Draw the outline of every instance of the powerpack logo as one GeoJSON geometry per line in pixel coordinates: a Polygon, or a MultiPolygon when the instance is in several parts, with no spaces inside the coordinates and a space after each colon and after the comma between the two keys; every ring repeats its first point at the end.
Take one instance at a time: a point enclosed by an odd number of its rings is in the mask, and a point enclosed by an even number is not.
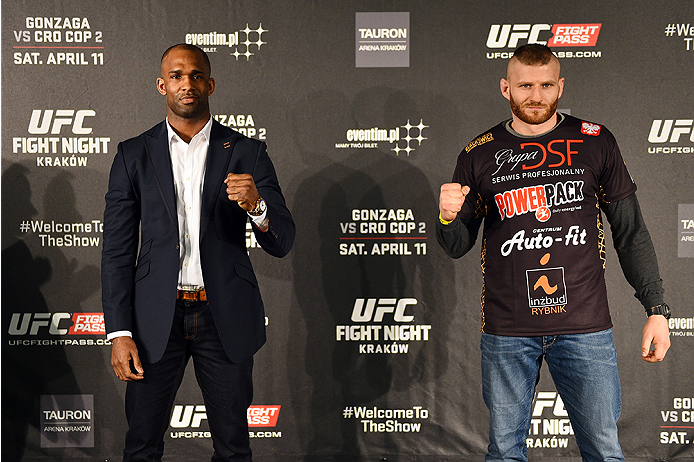
{"type": "Polygon", "coordinates": [[[652,145],[648,148],[648,152],[652,154],[690,154],[694,153],[694,119],[654,119],[648,137],[648,141],[652,145]]]}
{"type": "Polygon", "coordinates": [[[533,404],[529,436],[526,440],[526,444],[528,448],[564,448],[568,447],[569,440],[568,436],[575,434],[568,417],[568,413],[560,396],[557,392],[538,391],[533,404]]]}
{"type": "Polygon", "coordinates": [[[213,53],[224,50],[230,52],[229,54],[235,57],[238,62],[239,57],[244,56],[248,62],[251,56],[256,55],[267,42],[262,40],[263,33],[268,32],[259,22],[258,29],[250,29],[248,22],[244,29],[231,32],[220,32],[214,31],[202,33],[187,33],[185,36],[185,43],[197,46],[201,48],[207,53],[213,53]]]}
{"type": "MultiPolygon", "coordinates": [[[[533,316],[562,313],[566,312],[567,297],[564,270],[563,266],[553,268],[543,268],[526,270],[526,279],[528,294],[528,302],[533,316]]],[[[540,263],[543,267],[548,264],[551,257],[548,252],[540,259],[540,263]]]]}
{"type": "Polygon", "coordinates": [[[50,313],[46,312],[26,313],[12,313],[7,331],[10,346],[42,346],[65,345],[87,346],[100,345],[110,345],[109,341],[104,338],[70,338],[68,337],[93,336],[106,336],[103,313],[72,313],[62,312],[50,313]],[[54,338],[65,336],[69,338],[54,338]]]}
{"type": "MultiPolygon", "coordinates": [[[[494,198],[502,220],[529,213],[534,212],[535,218],[540,222],[546,222],[551,216],[552,212],[550,208],[582,201],[584,199],[583,190],[584,181],[578,180],[519,188],[495,194],[494,198]]],[[[571,211],[581,209],[577,205],[571,211]]]]}
{"type": "Polygon", "coordinates": [[[27,131],[30,136],[12,137],[12,154],[25,154],[36,155],[36,165],[40,167],[87,167],[88,157],[84,154],[108,154],[110,137],[87,136],[93,133],[92,120],[96,115],[96,111],[89,109],[76,110],[72,109],[33,109],[29,118],[27,131]]]}
{"type": "Polygon", "coordinates": [[[103,31],[93,29],[88,17],[42,16],[28,16],[23,18],[23,23],[13,31],[14,43],[13,64],[24,66],[57,66],[61,65],[74,66],[103,66],[105,61],[104,54],[103,31]]]}
{"type": "MultiPolygon", "coordinates": [[[[489,49],[496,50],[507,48],[514,49],[523,44],[539,44],[546,45],[552,48],[583,47],[595,47],[600,33],[601,24],[553,24],[541,23],[537,24],[491,24],[486,44],[489,49]]],[[[601,51],[584,51],[562,50],[553,52],[559,58],[601,58],[601,51]]],[[[504,52],[487,52],[487,59],[509,59],[512,55],[512,51],[504,52]]]]}
{"type": "MultiPolygon", "coordinates": [[[[170,421],[170,427],[177,430],[170,432],[171,438],[177,439],[182,438],[186,439],[199,438],[211,438],[211,434],[209,430],[208,419],[205,405],[175,405],[173,409],[170,421]]],[[[248,428],[267,428],[276,427],[280,413],[281,405],[250,405],[247,411],[248,428]]],[[[248,436],[260,438],[277,437],[282,437],[281,432],[271,431],[251,431],[248,436]]]]}
{"type": "Polygon", "coordinates": [[[355,62],[357,68],[368,67],[410,67],[410,21],[409,12],[374,12],[362,13],[356,12],[355,41],[355,62]]]}
{"type": "Polygon", "coordinates": [[[351,315],[351,321],[356,324],[336,326],[336,341],[344,341],[359,342],[359,354],[408,354],[410,344],[401,342],[425,342],[429,340],[429,332],[432,325],[423,325],[409,324],[414,322],[413,307],[418,304],[418,300],[414,298],[367,298],[356,298],[351,315]]]}
{"type": "Polygon", "coordinates": [[[42,448],[89,447],[94,447],[94,408],[93,395],[40,395],[40,423],[41,435],[40,444],[42,448]]]}
{"type": "Polygon", "coordinates": [[[429,126],[423,124],[422,118],[418,125],[412,125],[409,118],[406,124],[398,127],[388,129],[376,127],[364,129],[347,129],[345,136],[347,142],[335,143],[335,148],[340,149],[350,148],[353,149],[378,149],[381,143],[387,143],[391,146],[389,151],[394,151],[397,156],[401,152],[405,152],[407,156],[423,143],[421,142],[428,139],[423,136],[425,128],[429,128],[429,126]]]}

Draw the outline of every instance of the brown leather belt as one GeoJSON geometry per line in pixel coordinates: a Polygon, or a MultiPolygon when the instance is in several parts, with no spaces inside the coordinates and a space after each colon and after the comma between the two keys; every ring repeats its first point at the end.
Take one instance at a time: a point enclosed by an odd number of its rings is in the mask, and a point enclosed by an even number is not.
{"type": "Polygon", "coordinates": [[[206,301],[207,299],[206,291],[203,289],[189,290],[185,290],[177,289],[177,299],[181,300],[192,301],[206,301]]]}

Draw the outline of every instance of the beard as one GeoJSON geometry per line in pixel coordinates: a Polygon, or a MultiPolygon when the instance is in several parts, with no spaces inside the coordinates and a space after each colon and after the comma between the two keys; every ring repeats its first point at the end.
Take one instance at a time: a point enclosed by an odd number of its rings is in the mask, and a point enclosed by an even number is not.
{"type": "Polygon", "coordinates": [[[539,104],[531,101],[524,103],[518,103],[510,94],[510,102],[512,113],[522,121],[528,124],[535,125],[539,125],[549,120],[556,112],[558,105],[558,98],[548,105],[546,104],[539,104]],[[540,106],[545,110],[537,111],[525,112],[525,109],[531,106],[535,107],[540,106]]]}

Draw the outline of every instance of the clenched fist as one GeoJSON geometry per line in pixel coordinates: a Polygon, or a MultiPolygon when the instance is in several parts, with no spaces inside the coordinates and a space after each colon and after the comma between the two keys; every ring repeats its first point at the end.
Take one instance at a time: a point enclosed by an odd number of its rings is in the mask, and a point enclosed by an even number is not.
{"type": "Polygon", "coordinates": [[[439,209],[441,218],[446,221],[453,221],[462,208],[466,196],[471,189],[467,186],[462,186],[458,183],[446,183],[441,186],[439,204],[439,209]]]}

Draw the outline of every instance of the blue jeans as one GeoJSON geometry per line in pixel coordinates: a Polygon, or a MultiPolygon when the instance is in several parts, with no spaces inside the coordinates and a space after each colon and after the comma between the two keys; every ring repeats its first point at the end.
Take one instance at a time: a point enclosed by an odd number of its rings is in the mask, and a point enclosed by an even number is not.
{"type": "Polygon", "coordinates": [[[490,442],[485,461],[527,461],[527,449],[526,442],[531,422],[531,408],[543,358],[546,362],[556,387],[565,405],[584,461],[624,461],[618,438],[616,424],[621,412],[621,391],[612,331],[608,330],[584,334],[531,337],[511,337],[482,334],[481,344],[482,360],[483,398],[490,411],[490,442]]]}

